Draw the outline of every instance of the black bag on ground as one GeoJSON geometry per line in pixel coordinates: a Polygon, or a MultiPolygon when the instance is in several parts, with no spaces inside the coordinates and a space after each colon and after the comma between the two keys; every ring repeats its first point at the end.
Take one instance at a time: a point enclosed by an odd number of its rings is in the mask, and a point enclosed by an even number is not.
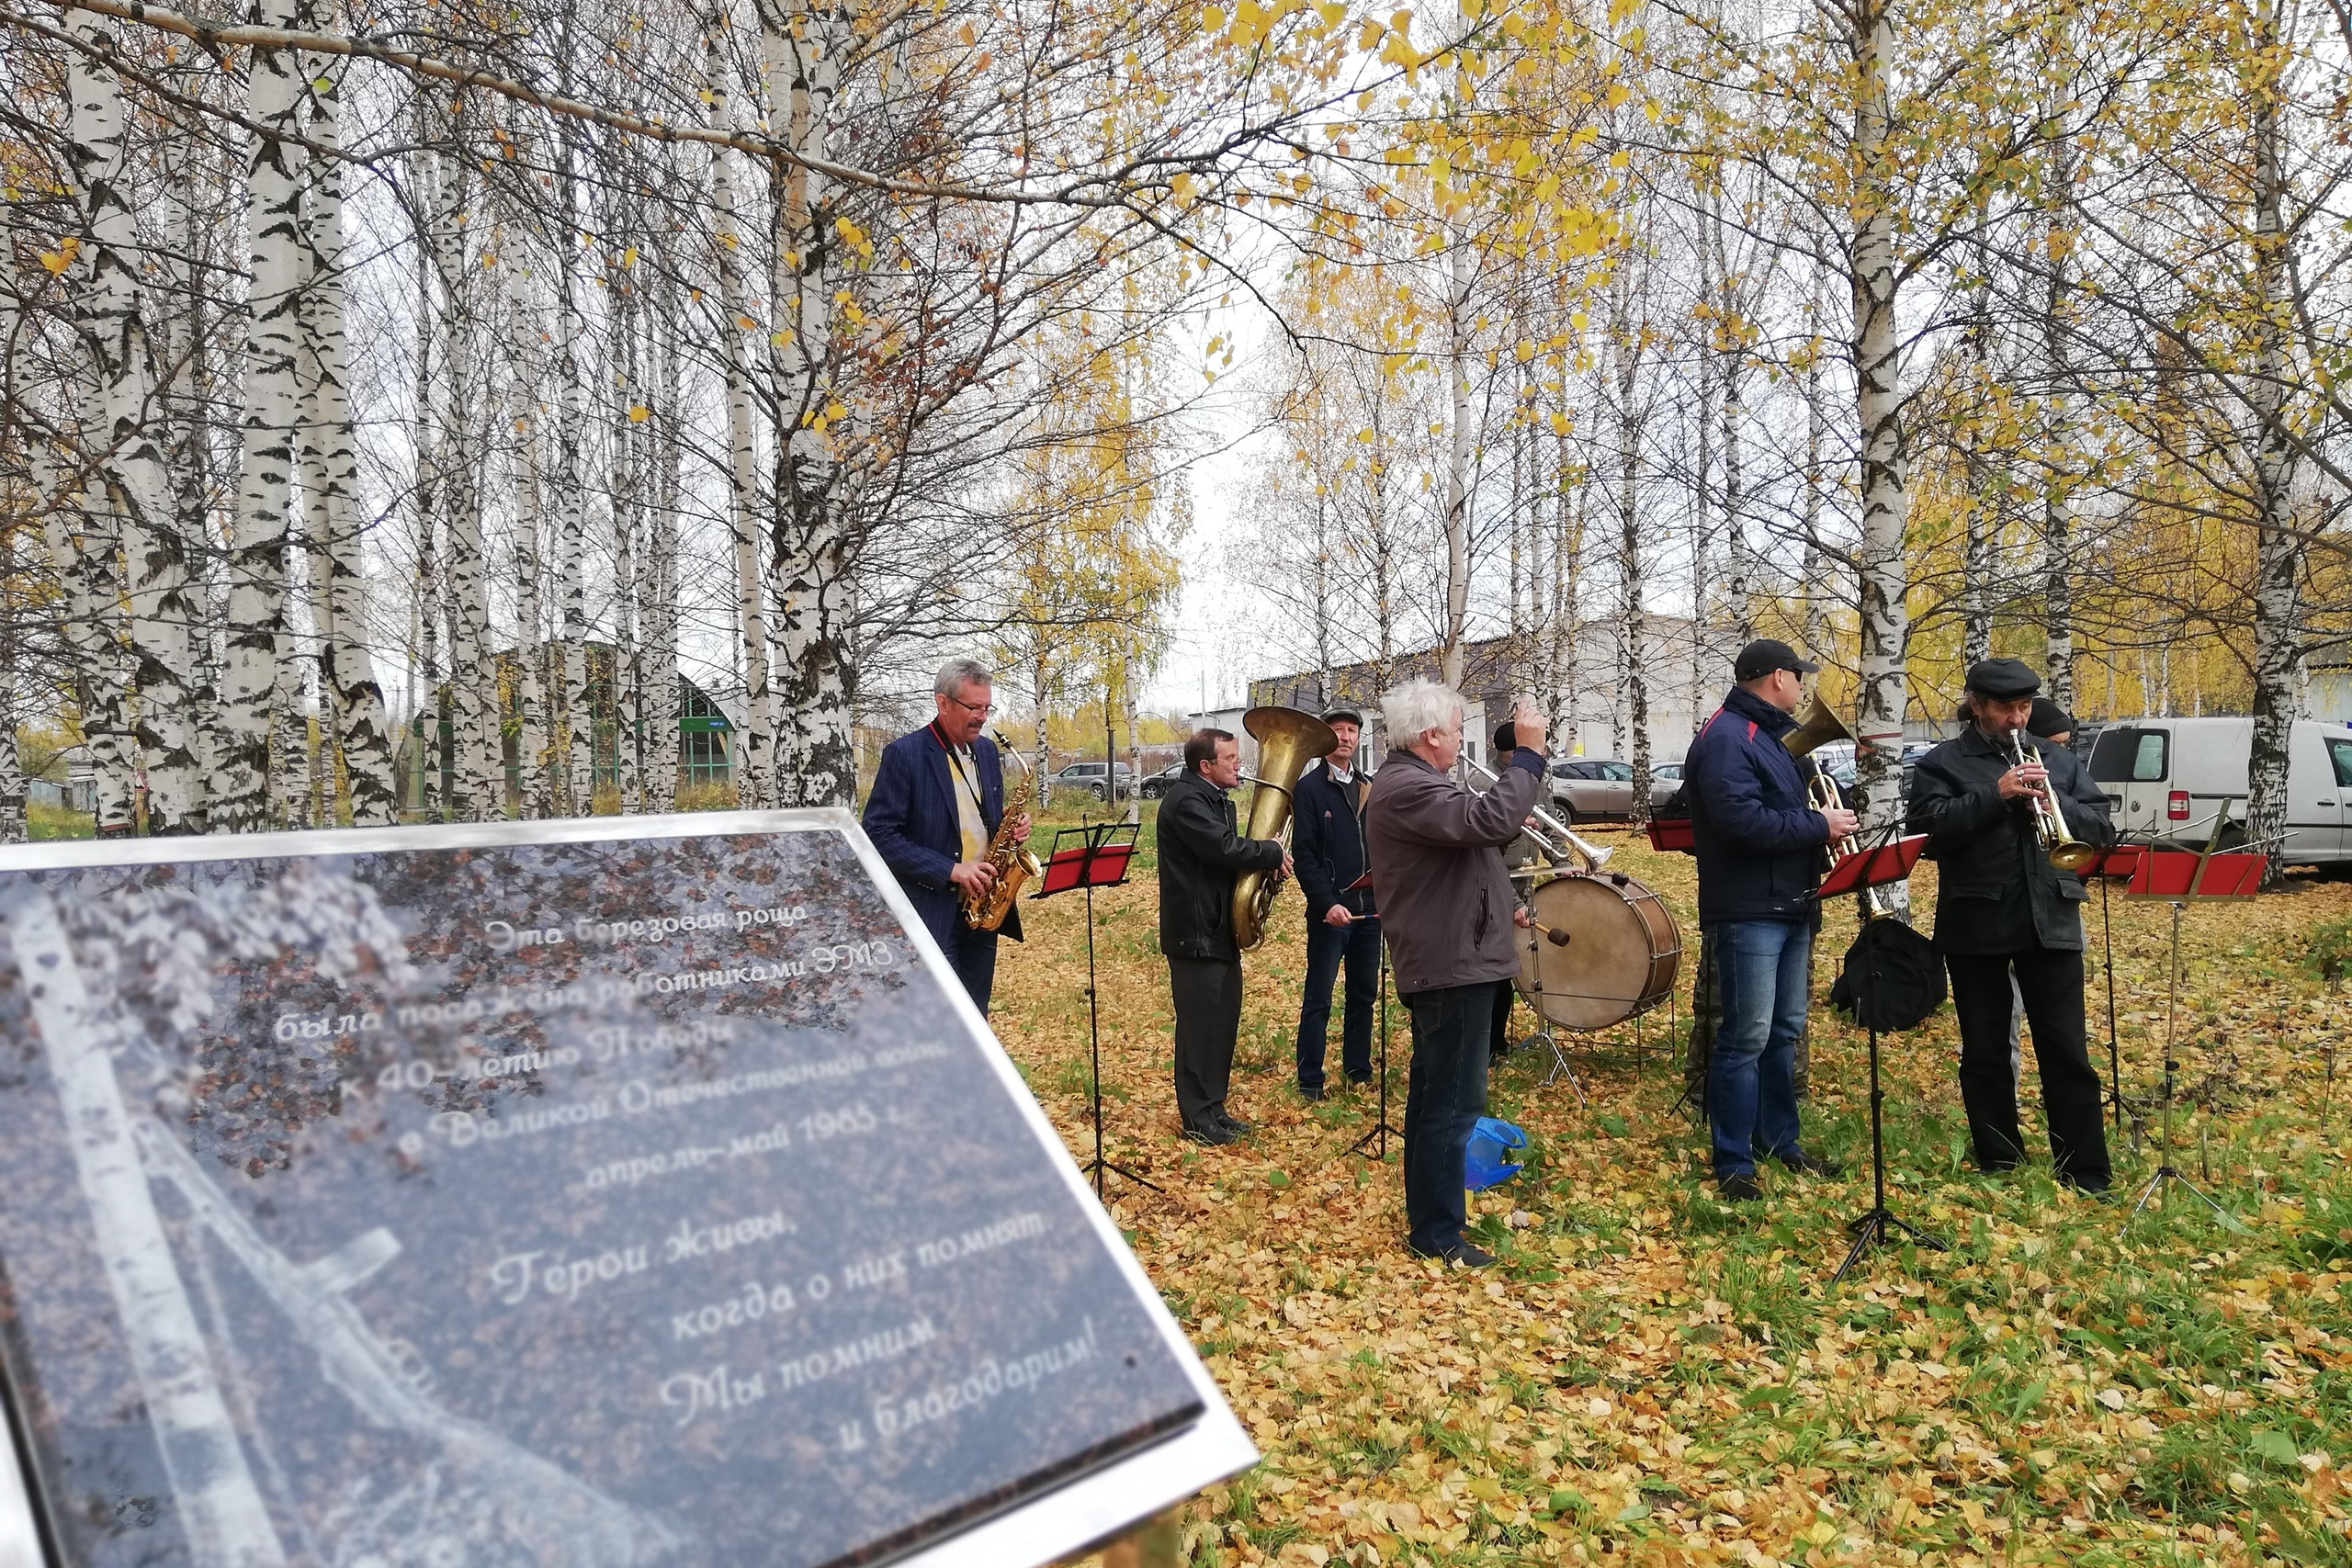
{"type": "Polygon", "coordinates": [[[1832,1005],[1850,1016],[1859,1026],[1885,1032],[1905,1031],[1923,1022],[1939,1009],[1947,997],[1946,969],[1928,939],[1901,919],[1883,918],[1869,919],[1848,951],[1830,997],[1832,1005]]]}

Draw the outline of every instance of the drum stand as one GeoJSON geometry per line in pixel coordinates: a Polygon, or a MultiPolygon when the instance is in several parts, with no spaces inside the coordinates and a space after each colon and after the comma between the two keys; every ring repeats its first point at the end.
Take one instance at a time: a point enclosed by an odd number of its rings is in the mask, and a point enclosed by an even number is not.
{"type": "Polygon", "coordinates": [[[1393,1135],[1402,1140],[1402,1130],[1392,1128],[1387,1120],[1389,1075],[1388,1055],[1389,1023],[1387,950],[1384,934],[1378,947],[1379,960],[1378,1010],[1379,1019],[1378,1058],[1375,1072],[1377,1082],[1377,1111],[1374,1126],[1344,1151],[1344,1155],[1361,1155],[1378,1163],[1385,1162],[1388,1138],[1393,1135]]]}
{"type": "MultiPolygon", "coordinates": [[[[1531,982],[1530,1005],[1539,1022],[1539,1030],[1521,1044],[1541,1041],[1551,1053],[1552,1064],[1538,1089],[1548,1089],[1564,1077],[1577,1097],[1580,1110],[1589,1109],[1589,1104],[1583,1085],[1568,1061],[1559,1041],[1557,1031],[1543,1010],[1543,988],[1539,965],[1530,964],[1534,976],[1531,982]]],[[[1540,936],[1532,924],[1525,932],[1531,955],[1539,953],[1536,944],[1540,936]]]]}

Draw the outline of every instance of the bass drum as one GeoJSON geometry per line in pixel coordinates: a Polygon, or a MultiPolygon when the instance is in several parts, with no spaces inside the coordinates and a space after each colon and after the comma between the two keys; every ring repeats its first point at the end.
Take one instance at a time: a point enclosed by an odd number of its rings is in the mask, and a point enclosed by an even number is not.
{"type": "Polygon", "coordinates": [[[1681,949],[1678,928],[1664,901],[1645,885],[1623,874],[1568,873],[1535,886],[1531,900],[1537,929],[1522,931],[1518,992],[1547,1023],[1574,1032],[1606,1029],[1655,1007],[1673,992],[1681,949]]]}

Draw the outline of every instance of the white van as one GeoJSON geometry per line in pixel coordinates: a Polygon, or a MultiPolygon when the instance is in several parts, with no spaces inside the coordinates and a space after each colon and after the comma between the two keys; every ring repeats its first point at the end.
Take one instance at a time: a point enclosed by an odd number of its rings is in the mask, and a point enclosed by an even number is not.
{"type": "MultiPolygon", "coordinates": [[[[2099,730],[2092,746],[2089,771],[2107,796],[2114,822],[2130,838],[2158,836],[2201,847],[2211,835],[2217,810],[2227,801],[2233,826],[2245,823],[2247,809],[2253,720],[2249,717],[2145,717],[2110,722],[2099,730]]],[[[2278,853],[2290,863],[2323,864],[2352,862],[2352,728],[2309,719],[2292,721],[2290,736],[2286,838],[2278,853]]],[[[2232,826],[2224,842],[2243,841],[2242,827],[2232,826]]]]}

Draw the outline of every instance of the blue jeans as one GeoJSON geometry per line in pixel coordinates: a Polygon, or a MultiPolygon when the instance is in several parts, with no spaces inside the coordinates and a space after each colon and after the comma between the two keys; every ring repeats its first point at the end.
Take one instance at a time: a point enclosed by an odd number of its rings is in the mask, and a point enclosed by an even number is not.
{"type": "Polygon", "coordinates": [[[1800,1129],[1793,1078],[1794,1047],[1806,1021],[1810,922],[1764,919],[1720,923],[1706,930],[1705,939],[1713,943],[1723,1016],[1713,1043],[1707,1089],[1715,1176],[1753,1175],[1758,1152],[1781,1157],[1799,1151],[1800,1129]]]}
{"type": "Polygon", "coordinates": [[[1466,1217],[1464,1194],[1466,1146],[1477,1118],[1486,1111],[1495,981],[1425,990],[1404,998],[1412,1021],[1413,1045],[1403,1127],[1403,1168],[1409,1246],[1423,1253],[1443,1253],[1460,1245],[1466,1217]]]}
{"type": "Polygon", "coordinates": [[[1325,1084],[1324,1063],[1333,987],[1344,960],[1346,977],[1341,1066],[1348,1079],[1362,1082],[1372,1074],[1371,1040],[1378,981],[1380,931],[1377,919],[1359,919],[1341,928],[1316,920],[1307,930],[1307,962],[1296,1041],[1297,1084],[1304,1089],[1321,1089],[1325,1084]]]}

